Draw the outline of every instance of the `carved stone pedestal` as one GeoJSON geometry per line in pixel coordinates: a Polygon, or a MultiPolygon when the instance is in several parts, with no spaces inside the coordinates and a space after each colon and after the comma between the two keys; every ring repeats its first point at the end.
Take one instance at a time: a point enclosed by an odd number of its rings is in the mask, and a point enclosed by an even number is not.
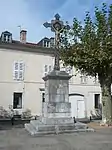
{"type": "Polygon", "coordinates": [[[42,105],[43,113],[41,117],[37,120],[33,121],[30,122],[30,124],[26,124],[25,127],[30,133],[32,135],[52,134],[57,133],[73,132],[77,130],[77,129],[81,129],[86,130],[87,126],[87,125],[79,123],[78,125],[73,123],[75,122],[71,116],[71,103],[69,103],[69,79],[72,77],[65,73],[67,72],[54,70],[49,74],[42,79],[45,81],[45,101],[42,105]]]}

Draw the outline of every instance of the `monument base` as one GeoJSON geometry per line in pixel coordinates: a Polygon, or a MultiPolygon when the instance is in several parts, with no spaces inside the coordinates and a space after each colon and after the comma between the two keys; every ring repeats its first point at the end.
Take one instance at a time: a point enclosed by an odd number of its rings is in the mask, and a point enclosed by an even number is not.
{"type": "Polygon", "coordinates": [[[87,125],[79,122],[74,124],[74,121],[72,117],[71,116],[71,104],[69,101],[69,80],[71,77],[69,74],[64,71],[53,70],[53,71],[43,78],[43,79],[45,82],[45,102],[42,103],[42,118],[41,116],[38,120],[34,120],[29,123],[31,124],[25,124],[25,127],[28,132],[32,135],[36,135],[55,134],[72,132],[83,131],[93,131],[92,129],[88,129],[87,125]]]}
{"type": "Polygon", "coordinates": [[[86,124],[85,124],[78,122],[74,124],[73,121],[73,119],[71,118],[55,118],[57,119],[53,118],[41,118],[37,120],[34,120],[30,121],[30,124],[25,124],[25,128],[30,134],[34,136],[35,135],[37,136],[42,135],[55,134],[68,133],[81,132],[90,131],[94,131],[93,129],[89,129],[86,124]]]}

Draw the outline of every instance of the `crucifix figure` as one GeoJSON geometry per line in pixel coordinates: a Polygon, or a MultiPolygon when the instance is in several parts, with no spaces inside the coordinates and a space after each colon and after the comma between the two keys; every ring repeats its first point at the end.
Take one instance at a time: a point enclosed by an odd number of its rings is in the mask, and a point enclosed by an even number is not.
{"type": "Polygon", "coordinates": [[[63,21],[60,21],[60,15],[58,14],[57,13],[54,17],[56,18],[53,20],[51,20],[51,23],[45,22],[43,25],[47,28],[51,28],[51,31],[54,32],[55,32],[55,57],[54,70],[60,70],[60,66],[59,62],[60,60],[59,51],[60,37],[60,33],[64,31],[63,30],[65,27],[69,30],[70,29],[69,25],[65,26],[63,23],[63,21]]]}

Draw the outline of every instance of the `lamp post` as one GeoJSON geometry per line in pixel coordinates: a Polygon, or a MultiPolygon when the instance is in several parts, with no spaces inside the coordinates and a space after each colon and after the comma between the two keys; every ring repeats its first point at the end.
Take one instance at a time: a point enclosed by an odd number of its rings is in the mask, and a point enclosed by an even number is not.
{"type": "Polygon", "coordinates": [[[63,21],[60,20],[60,16],[61,15],[57,14],[53,17],[56,19],[52,20],[51,19],[51,23],[45,22],[43,25],[47,28],[51,28],[51,31],[54,32],[55,32],[55,57],[54,70],[58,70],[59,71],[60,70],[60,66],[59,61],[60,60],[59,51],[60,37],[60,33],[64,32],[63,31],[64,28],[65,30],[65,28],[69,30],[70,28],[70,26],[69,25],[65,25],[64,26],[63,21]]]}

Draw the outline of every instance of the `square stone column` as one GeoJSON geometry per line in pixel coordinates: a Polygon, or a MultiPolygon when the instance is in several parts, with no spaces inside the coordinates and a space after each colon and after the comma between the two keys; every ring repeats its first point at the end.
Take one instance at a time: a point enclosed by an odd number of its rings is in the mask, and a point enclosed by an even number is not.
{"type": "Polygon", "coordinates": [[[69,103],[69,80],[71,77],[69,74],[64,71],[60,71],[54,70],[53,71],[43,78],[43,79],[45,82],[45,102],[43,104],[43,117],[52,118],[66,118],[71,117],[71,103],[69,103]]]}

